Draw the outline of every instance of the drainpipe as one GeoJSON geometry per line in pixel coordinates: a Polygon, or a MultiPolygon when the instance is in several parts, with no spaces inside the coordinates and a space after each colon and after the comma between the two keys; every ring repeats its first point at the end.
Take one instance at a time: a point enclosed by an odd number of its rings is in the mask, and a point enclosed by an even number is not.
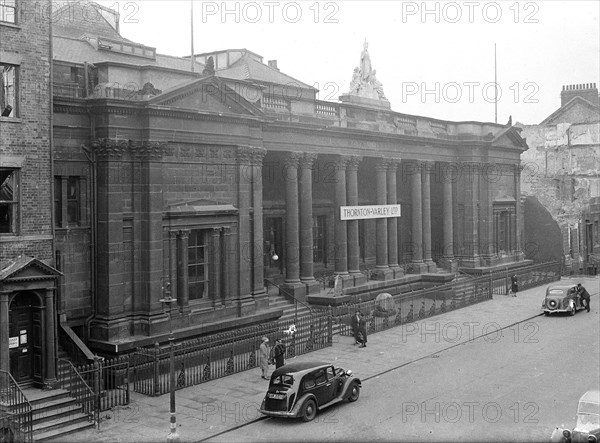
{"type": "MultiPolygon", "coordinates": [[[[90,221],[91,235],[91,241],[90,245],[91,249],[91,314],[85,319],[84,326],[86,343],[89,339],[90,335],[90,328],[91,322],[95,319],[97,311],[97,296],[96,292],[97,284],[97,271],[96,267],[97,259],[97,249],[96,245],[97,237],[97,184],[96,161],[95,154],[92,149],[87,149],[84,144],[81,147],[91,167],[91,191],[90,195],[91,205],[90,221]]],[[[90,132],[90,138],[89,143],[91,147],[95,139],[95,120],[88,105],[87,112],[89,118],[90,132]]]]}

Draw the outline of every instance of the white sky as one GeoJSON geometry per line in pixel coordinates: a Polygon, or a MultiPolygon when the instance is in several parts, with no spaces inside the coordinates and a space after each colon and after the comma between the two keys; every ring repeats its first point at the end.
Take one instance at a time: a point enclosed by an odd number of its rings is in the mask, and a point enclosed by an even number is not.
{"type": "MultiPolygon", "coordinates": [[[[368,41],[372,64],[394,111],[457,121],[465,120],[494,121],[493,84],[486,90],[484,86],[494,81],[494,42],[497,46],[498,83],[501,94],[498,104],[498,122],[504,124],[512,114],[513,123],[536,124],[560,107],[560,91],[565,84],[600,83],[600,31],[599,27],[600,1],[459,1],[455,2],[417,1],[262,1],[250,2],[194,0],[194,51],[198,53],[230,48],[246,48],[263,56],[265,61],[275,58],[281,71],[321,90],[320,99],[334,100],[348,89],[354,67],[358,66],[364,39],[368,41]],[[430,13],[422,16],[426,8],[430,13]]],[[[119,9],[121,16],[121,32],[124,37],[156,48],[159,53],[174,55],[190,55],[190,0],[100,0],[101,4],[119,9]]]]}

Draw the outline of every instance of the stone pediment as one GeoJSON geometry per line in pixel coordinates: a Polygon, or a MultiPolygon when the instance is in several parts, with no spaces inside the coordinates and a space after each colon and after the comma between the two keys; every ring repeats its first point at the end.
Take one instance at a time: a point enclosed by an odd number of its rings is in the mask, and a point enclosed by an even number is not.
{"type": "Polygon", "coordinates": [[[162,109],[167,108],[175,110],[186,110],[203,112],[224,115],[262,116],[263,114],[260,108],[247,100],[241,95],[231,88],[222,80],[214,76],[199,79],[185,85],[174,88],[157,95],[148,100],[148,105],[158,107],[162,109]]]}
{"type": "Polygon", "coordinates": [[[520,132],[517,128],[513,127],[509,127],[504,129],[495,136],[492,141],[492,146],[505,147],[510,147],[519,148],[524,151],[528,148],[526,141],[522,136],[521,138],[520,132]]]}
{"type": "Polygon", "coordinates": [[[4,282],[18,280],[39,280],[55,278],[64,274],[36,258],[25,256],[19,256],[17,259],[5,261],[0,264],[0,282],[4,282]]]}

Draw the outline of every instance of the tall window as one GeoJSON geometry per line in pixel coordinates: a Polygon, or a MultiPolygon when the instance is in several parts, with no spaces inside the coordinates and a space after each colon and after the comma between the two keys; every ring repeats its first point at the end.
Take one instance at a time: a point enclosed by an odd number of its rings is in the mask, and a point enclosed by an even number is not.
{"type": "Polygon", "coordinates": [[[62,181],[60,177],[54,177],[54,199],[55,221],[55,225],[58,227],[62,226],[62,181]]]}
{"type": "Polygon", "coordinates": [[[5,117],[16,117],[18,112],[17,105],[17,66],[0,63],[0,116],[5,117]]]}
{"type": "Polygon", "coordinates": [[[18,232],[19,202],[19,169],[0,168],[0,234],[14,234],[18,232]]]}
{"type": "Polygon", "coordinates": [[[16,23],[16,0],[0,0],[0,22],[16,23]]]}
{"type": "Polygon", "coordinates": [[[207,231],[199,230],[192,230],[190,233],[188,247],[188,282],[189,300],[200,300],[206,298],[208,293],[208,262],[207,231]]]}
{"type": "Polygon", "coordinates": [[[314,216],[313,219],[313,263],[321,263],[327,267],[326,240],[326,216],[314,216]]]}
{"type": "Polygon", "coordinates": [[[516,244],[516,227],[515,206],[511,204],[494,204],[494,228],[496,248],[497,252],[504,252],[506,253],[512,251],[516,244]]]}
{"type": "Polygon", "coordinates": [[[81,202],[80,185],[80,177],[69,177],[67,181],[67,222],[70,224],[79,224],[81,220],[80,217],[80,206],[81,202]]]}

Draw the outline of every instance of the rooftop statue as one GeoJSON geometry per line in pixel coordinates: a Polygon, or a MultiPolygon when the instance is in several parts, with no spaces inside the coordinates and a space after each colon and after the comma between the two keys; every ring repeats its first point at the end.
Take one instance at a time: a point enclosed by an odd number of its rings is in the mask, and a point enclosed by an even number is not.
{"type": "Polygon", "coordinates": [[[354,69],[349,94],[374,99],[383,100],[387,100],[383,91],[383,85],[376,79],[376,70],[372,69],[371,59],[368,50],[368,44],[365,40],[360,59],[360,65],[354,69]]]}

